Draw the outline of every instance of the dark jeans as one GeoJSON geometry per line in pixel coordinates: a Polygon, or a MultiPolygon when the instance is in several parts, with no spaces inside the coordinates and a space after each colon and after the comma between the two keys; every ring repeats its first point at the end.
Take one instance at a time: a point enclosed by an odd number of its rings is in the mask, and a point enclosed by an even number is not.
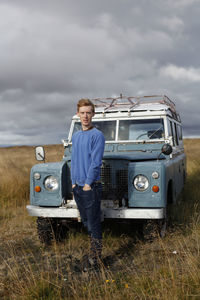
{"type": "Polygon", "coordinates": [[[101,192],[102,188],[100,183],[96,183],[91,185],[91,190],[87,191],[84,191],[82,186],[80,186],[76,185],[73,190],[75,200],[79,210],[82,221],[85,227],[86,227],[91,240],[91,253],[92,251],[95,256],[101,256],[102,241],[101,220],[101,192]]]}

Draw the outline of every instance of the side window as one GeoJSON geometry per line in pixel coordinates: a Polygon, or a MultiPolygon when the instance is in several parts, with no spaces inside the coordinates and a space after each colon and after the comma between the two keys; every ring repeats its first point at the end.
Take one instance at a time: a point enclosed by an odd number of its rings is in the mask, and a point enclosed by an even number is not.
{"type": "Polygon", "coordinates": [[[182,141],[183,137],[182,136],[182,127],[179,125],[177,125],[178,133],[179,140],[182,141]]]}
{"type": "Polygon", "coordinates": [[[171,131],[173,142],[173,146],[175,146],[175,137],[173,125],[171,120],[170,122],[170,125],[171,131]]]}
{"type": "Polygon", "coordinates": [[[175,129],[175,134],[176,144],[179,145],[179,142],[177,129],[177,125],[178,124],[174,123],[175,129]]]}
{"type": "Polygon", "coordinates": [[[172,136],[172,130],[171,126],[171,122],[168,118],[167,122],[168,126],[168,136],[172,136]]]}

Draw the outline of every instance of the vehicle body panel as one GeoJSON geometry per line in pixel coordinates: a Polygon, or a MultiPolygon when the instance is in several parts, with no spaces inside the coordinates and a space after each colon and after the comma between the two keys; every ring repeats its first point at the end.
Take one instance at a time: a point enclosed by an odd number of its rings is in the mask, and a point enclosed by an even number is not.
{"type": "Polygon", "coordinates": [[[30,202],[32,205],[49,206],[58,206],[62,205],[63,198],[68,198],[70,194],[70,186],[71,188],[70,179],[70,171],[68,166],[65,161],[62,161],[57,163],[50,163],[38,164],[32,167],[30,177],[30,202]],[[58,180],[59,184],[58,189],[54,191],[49,191],[45,189],[43,184],[45,180],[48,176],[54,176],[58,180]],[[34,179],[34,173],[38,173],[42,176],[39,180],[34,179]],[[41,188],[41,192],[35,192],[35,187],[39,185],[41,188]]]}

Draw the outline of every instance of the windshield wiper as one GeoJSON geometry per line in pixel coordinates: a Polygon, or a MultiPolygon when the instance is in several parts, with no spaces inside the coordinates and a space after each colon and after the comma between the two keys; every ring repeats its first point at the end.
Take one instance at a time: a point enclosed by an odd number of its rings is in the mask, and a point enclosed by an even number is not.
{"type": "Polygon", "coordinates": [[[152,133],[149,137],[150,140],[151,138],[151,137],[161,129],[163,128],[163,125],[162,125],[152,133]]]}

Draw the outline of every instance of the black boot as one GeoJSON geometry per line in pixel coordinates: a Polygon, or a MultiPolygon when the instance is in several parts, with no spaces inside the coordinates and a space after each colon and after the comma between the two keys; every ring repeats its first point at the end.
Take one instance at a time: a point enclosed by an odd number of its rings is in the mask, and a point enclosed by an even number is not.
{"type": "Polygon", "coordinates": [[[85,272],[92,270],[98,271],[100,267],[101,260],[102,244],[102,239],[97,239],[90,237],[90,254],[85,259],[83,270],[85,272]]]}
{"type": "Polygon", "coordinates": [[[102,245],[102,239],[97,239],[90,236],[90,255],[93,259],[97,260],[97,261],[101,259],[102,245]]]}

